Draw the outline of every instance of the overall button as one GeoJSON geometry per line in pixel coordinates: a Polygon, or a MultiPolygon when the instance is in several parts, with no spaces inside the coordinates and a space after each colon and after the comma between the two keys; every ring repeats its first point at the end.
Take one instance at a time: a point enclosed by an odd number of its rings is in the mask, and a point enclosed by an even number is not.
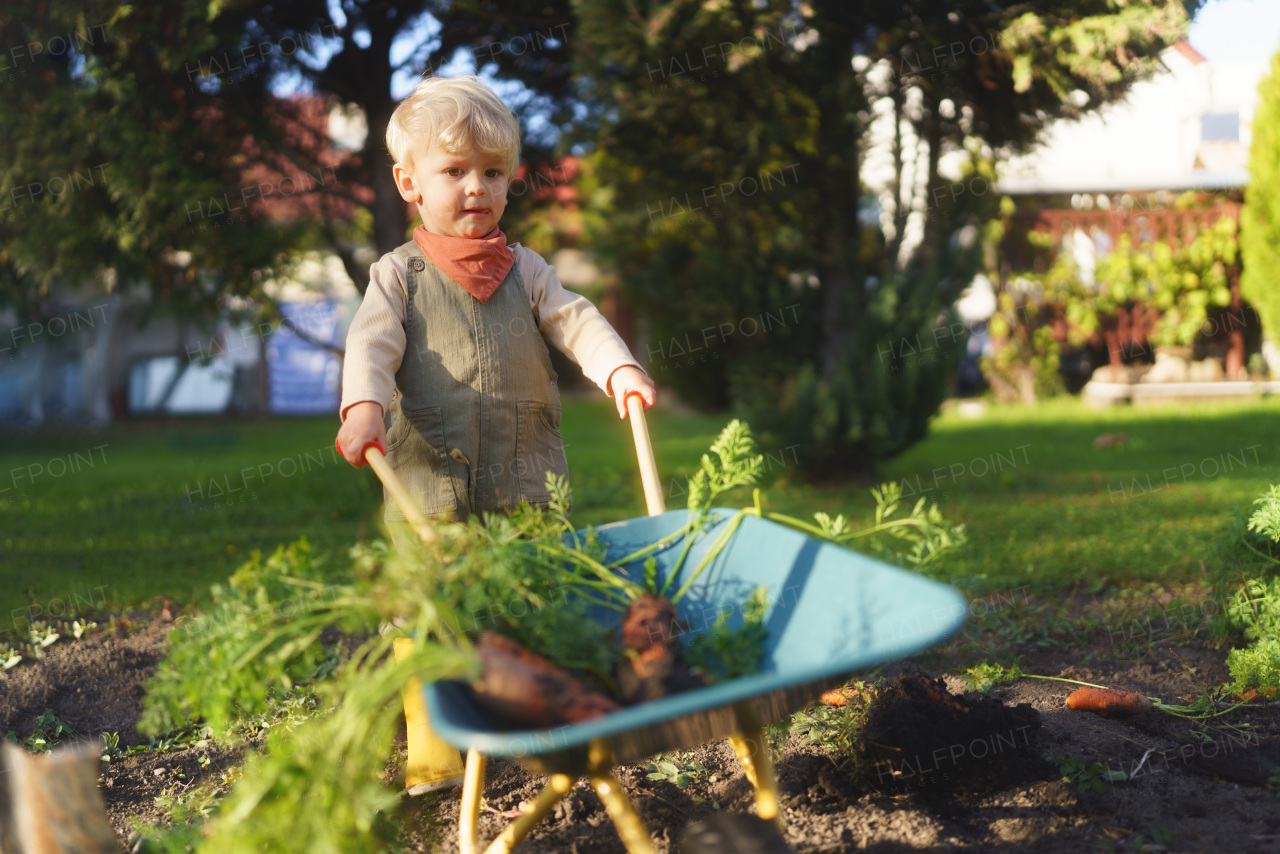
{"type": "Polygon", "coordinates": [[[425,269],[425,261],[419,258],[415,258],[412,262],[412,266],[414,270],[420,272],[425,269]]]}

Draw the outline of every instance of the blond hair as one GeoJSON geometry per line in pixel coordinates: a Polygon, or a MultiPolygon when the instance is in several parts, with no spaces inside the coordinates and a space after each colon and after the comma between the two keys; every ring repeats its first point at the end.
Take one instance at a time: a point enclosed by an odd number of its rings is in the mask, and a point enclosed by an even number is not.
{"type": "Polygon", "coordinates": [[[513,175],[519,161],[520,131],[515,117],[493,91],[474,75],[451,78],[426,78],[397,106],[390,119],[386,133],[387,146],[395,162],[411,170],[414,143],[424,140],[439,146],[442,151],[455,154],[471,149],[506,157],[508,178],[513,175]]]}

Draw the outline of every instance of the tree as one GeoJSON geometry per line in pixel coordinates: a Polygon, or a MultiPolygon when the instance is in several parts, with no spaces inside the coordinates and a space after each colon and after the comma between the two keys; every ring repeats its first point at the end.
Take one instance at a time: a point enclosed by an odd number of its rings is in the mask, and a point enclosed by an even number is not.
{"type": "Polygon", "coordinates": [[[1271,60],[1271,73],[1259,83],[1257,105],[1252,126],[1249,166],[1250,177],[1240,218],[1240,247],[1243,267],[1240,282],[1242,294],[1258,312],[1264,333],[1274,342],[1280,337],[1280,263],[1280,52],[1271,60]]]}
{"type": "Polygon", "coordinates": [[[563,118],[573,89],[566,60],[570,18],[565,2],[372,2],[311,0],[262,4],[241,1],[130,5],[58,1],[8,5],[0,14],[0,39],[15,47],[2,70],[11,77],[0,101],[0,141],[7,156],[0,169],[6,201],[0,204],[0,271],[6,300],[37,314],[53,283],[115,282],[148,290],[156,307],[190,315],[207,314],[228,295],[264,297],[258,285],[266,271],[299,246],[323,246],[337,251],[361,292],[367,284],[368,260],[358,250],[369,243],[382,253],[404,242],[409,228],[406,207],[395,190],[381,136],[394,105],[392,77],[431,72],[468,49],[479,64],[533,88],[527,101],[546,118],[563,118]],[[360,151],[337,153],[323,134],[325,112],[333,105],[356,105],[371,130],[360,151]],[[263,198],[252,175],[313,175],[305,188],[291,188],[287,199],[263,198]],[[251,227],[215,228],[229,207],[253,216],[251,227]],[[305,98],[276,97],[272,89],[284,82],[305,98]]]}
{"type": "MultiPolygon", "coordinates": [[[[378,254],[391,251],[406,240],[409,223],[407,208],[396,190],[382,135],[398,102],[392,92],[395,75],[433,73],[462,54],[480,69],[487,67],[501,77],[523,83],[528,88],[522,118],[526,133],[525,157],[533,161],[546,156],[549,146],[527,132],[532,115],[551,125],[568,121],[575,93],[569,61],[571,17],[566,0],[507,0],[503,2],[432,0],[384,3],[347,1],[337,6],[326,0],[289,0],[258,5],[250,11],[245,37],[250,44],[282,45],[326,41],[332,54],[324,61],[304,52],[272,51],[266,63],[271,74],[300,79],[307,91],[331,101],[358,106],[370,131],[365,148],[338,170],[336,193],[368,209],[371,226],[371,241],[378,254]],[[356,199],[342,190],[354,185],[371,188],[371,199],[356,199]]],[[[327,217],[320,222],[329,246],[338,252],[361,293],[367,285],[368,263],[357,254],[361,242],[333,228],[327,217]]],[[[282,145],[276,155],[315,170],[314,146],[282,145]]],[[[528,199],[517,198],[515,210],[528,199]]]]}
{"type": "Polygon", "coordinates": [[[581,38],[580,67],[611,114],[598,139],[600,175],[614,190],[602,240],[618,273],[649,318],[653,342],[649,353],[657,378],[704,405],[732,404],[785,447],[795,445],[809,471],[827,474],[864,470],[922,437],[941,400],[962,338],[947,309],[977,267],[977,226],[992,215],[992,161],[998,154],[1027,148],[1050,122],[1083,114],[1121,96],[1187,28],[1184,4],[1163,0],[1117,5],[1106,0],[1035,3],[921,0],[851,4],[837,0],[705,4],[691,0],[643,4],[609,0],[577,0],[581,38]],[[861,177],[873,154],[885,161],[890,178],[877,194],[861,177]],[[961,162],[944,177],[944,157],[961,162]],[[769,324],[768,334],[746,334],[769,324]]]}
{"type": "Polygon", "coordinates": [[[254,271],[270,264],[295,237],[288,226],[262,221],[253,228],[200,228],[204,219],[192,213],[244,185],[245,137],[265,136],[266,94],[251,87],[235,90],[235,99],[193,91],[181,75],[182,63],[220,44],[235,43],[245,21],[229,13],[208,21],[197,9],[96,3],[49,3],[6,9],[0,15],[0,40],[16,47],[10,54],[12,80],[0,104],[0,143],[6,155],[0,169],[5,209],[0,215],[0,260],[4,261],[6,301],[35,313],[57,283],[77,287],[95,283],[104,290],[148,288],[156,304],[181,312],[194,311],[221,291],[244,292],[252,287],[254,271]]]}
{"type": "MultiPolygon", "coordinates": [[[[109,320],[93,333],[105,342],[126,293],[146,314],[169,313],[207,333],[229,311],[257,315],[259,330],[280,323],[304,339],[310,337],[284,316],[262,283],[287,271],[302,249],[335,251],[360,292],[367,286],[369,261],[406,240],[408,211],[392,184],[382,134],[394,104],[392,77],[430,72],[469,50],[477,65],[526,83],[523,117],[564,118],[572,90],[566,48],[570,18],[563,0],[544,2],[289,2],[266,4],[241,1],[130,5],[54,2],[9,4],[0,14],[0,35],[8,53],[0,68],[6,84],[0,103],[0,193],[0,309],[16,309],[20,329],[34,328],[68,310],[63,301],[107,300],[109,320]],[[334,106],[366,120],[371,130],[363,147],[346,151],[327,137],[328,115],[334,106]]],[[[89,409],[101,420],[110,417],[105,382],[85,385],[89,409]]],[[[106,374],[107,346],[86,349],[95,361],[85,375],[106,374]]],[[[533,157],[546,153],[548,137],[533,135],[533,157]]],[[[175,339],[175,355],[188,363],[192,354],[175,339]]],[[[511,207],[530,206],[533,193],[511,207]]]]}

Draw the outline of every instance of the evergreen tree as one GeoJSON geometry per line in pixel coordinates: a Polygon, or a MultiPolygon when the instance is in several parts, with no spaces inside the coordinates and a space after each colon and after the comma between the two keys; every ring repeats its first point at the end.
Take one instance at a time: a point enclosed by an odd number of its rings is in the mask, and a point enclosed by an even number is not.
{"type": "Polygon", "coordinates": [[[49,3],[8,5],[0,14],[0,44],[5,45],[8,78],[0,102],[0,192],[0,258],[4,263],[0,299],[35,315],[54,288],[146,289],[157,306],[189,314],[206,308],[218,293],[250,291],[255,271],[269,265],[296,237],[287,227],[260,220],[251,227],[222,227],[210,208],[244,185],[245,138],[265,136],[266,99],[260,87],[228,87],[228,94],[195,90],[182,68],[238,41],[246,20],[228,11],[211,20],[194,4],[49,3]]]}
{"type": "Polygon", "coordinates": [[[650,323],[649,362],[656,379],[701,404],[732,404],[782,447],[797,446],[802,463],[818,475],[864,470],[922,437],[946,390],[963,337],[948,308],[976,268],[977,224],[991,215],[991,162],[1000,153],[1027,148],[1050,121],[1083,115],[1121,96],[1187,28],[1185,4],[1163,0],[1118,4],[1105,0],[1056,0],[1028,5],[1007,0],[878,0],[856,4],[838,0],[735,2],[576,0],[582,45],[576,56],[603,110],[595,167],[612,194],[601,194],[603,232],[598,242],[650,323]],[[878,166],[892,176],[874,195],[859,177],[878,166]],[[944,178],[943,157],[960,159],[959,172],[944,178]]]}

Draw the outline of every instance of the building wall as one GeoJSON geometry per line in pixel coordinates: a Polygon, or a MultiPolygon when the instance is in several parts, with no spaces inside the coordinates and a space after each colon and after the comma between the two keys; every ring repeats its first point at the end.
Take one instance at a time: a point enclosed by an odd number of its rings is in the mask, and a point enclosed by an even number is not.
{"type": "MultiPolygon", "coordinates": [[[[1240,186],[1248,180],[1246,170],[1249,133],[1257,98],[1257,84],[1268,71],[1267,63],[1210,63],[1185,48],[1170,48],[1162,56],[1166,69],[1135,85],[1125,99],[1075,122],[1059,122],[1045,131],[1043,144],[1028,154],[1010,159],[1001,169],[1000,191],[1008,193],[1075,192],[1135,189],[1180,189],[1196,187],[1240,186]],[[1208,114],[1234,114],[1238,116],[1238,139],[1205,144],[1203,118],[1208,114]]],[[[1210,131],[1223,122],[1210,122],[1210,131]]]]}

